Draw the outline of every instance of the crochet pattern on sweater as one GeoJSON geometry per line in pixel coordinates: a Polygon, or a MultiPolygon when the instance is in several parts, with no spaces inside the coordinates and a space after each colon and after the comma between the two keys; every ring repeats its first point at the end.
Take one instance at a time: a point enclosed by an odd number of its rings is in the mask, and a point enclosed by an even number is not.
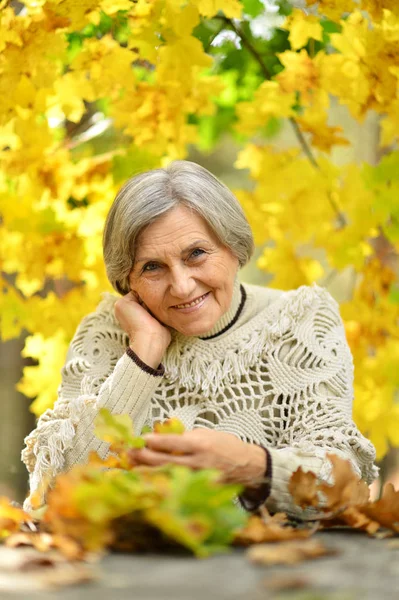
{"type": "MultiPolygon", "coordinates": [[[[375,452],[371,443],[361,435],[352,419],[353,383],[353,363],[337,304],[327,291],[316,285],[286,292],[245,284],[246,300],[238,319],[230,319],[233,325],[208,339],[184,336],[176,331],[163,360],[164,370],[144,369],[124,352],[130,341],[114,317],[113,306],[118,297],[106,292],[96,311],[83,319],[70,345],[55,406],[42,415],[35,430],[27,437],[22,457],[30,473],[30,493],[39,496],[43,481],[52,481],[57,474],[87,460],[90,450],[106,457],[108,445],[94,437],[94,420],[99,407],[106,407],[113,413],[129,413],[138,434],[144,426],[176,415],[188,429],[206,427],[234,434],[245,441],[267,447],[272,458],[273,478],[266,506],[304,519],[309,514],[293,504],[288,488],[289,478],[298,467],[315,472],[321,480],[331,481],[331,466],[325,454],[334,453],[351,461],[355,470],[370,483],[379,473],[374,464],[375,452]]],[[[232,304],[237,307],[241,301],[237,284],[232,304]]],[[[24,507],[30,509],[29,496],[24,507]]]]}

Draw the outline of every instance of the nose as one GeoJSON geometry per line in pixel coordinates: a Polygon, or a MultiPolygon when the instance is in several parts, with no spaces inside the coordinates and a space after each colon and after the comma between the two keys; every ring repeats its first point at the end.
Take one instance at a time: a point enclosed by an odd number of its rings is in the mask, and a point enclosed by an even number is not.
{"type": "Polygon", "coordinates": [[[184,266],[179,266],[171,269],[170,276],[170,289],[169,289],[171,297],[174,298],[180,302],[186,300],[192,299],[196,287],[196,283],[188,267],[184,266]]]}

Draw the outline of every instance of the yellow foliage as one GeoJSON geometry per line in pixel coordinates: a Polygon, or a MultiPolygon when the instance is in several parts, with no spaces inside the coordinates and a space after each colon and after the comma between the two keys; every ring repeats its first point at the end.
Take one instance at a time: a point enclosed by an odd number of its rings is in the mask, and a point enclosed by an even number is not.
{"type": "Polygon", "coordinates": [[[308,6],[312,6],[317,3],[318,10],[320,14],[327,16],[330,20],[339,20],[344,13],[351,12],[358,6],[355,0],[306,0],[308,6]]]}
{"type": "Polygon", "coordinates": [[[377,450],[377,456],[380,460],[387,452],[390,444],[394,446],[399,446],[399,404],[395,399],[396,391],[399,385],[398,373],[399,345],[398,340],[391,340],[384,347],[379,349],[375,355],[364,358],[359,364],[355,364],[356,373],[355,388],[354,419],[363,432],[370,438],[377,450]]]}
{"type": "Polygon", "coordinates": [[[324,56],[320,64],[321,80],[321,87],[339,97],[341,102],[346,104],[355,118],[361,119],[367,110],[373,109],[384,114],[387,108],[396,97],[397,89],[397,79],[390,69],[398,65],[399,51],[397,42],[392,40],[390,30],[385,27],[385,21],[371,29],[367,18],[359,11],[354,11],[342,24],[342,32],[331,34],[331,40],[334,47],[339,53],[333,53],[324,56]]]}
{"type": "MultiPolygon", "coordinates": [[[[76,95],[80,95],[81,99],[92,101],[98,98],[106,97],[113,100],[118,98],[125,89],[134,91],[136,80],[134,73],[131,67],[132,59],[132,53],[130,49],[122,47],[109,34],[99,39],[89,38],[85,40],[81,51],[71,63],[71,73],[67,73],[60,81],[64,82],[68,76],[72,84],[71,95],[76,90],[76,95]]],[[[58,98],[63,99],[63,95],[57,92],[58,98]]],[[[62,84],[66,86],[67,82],[62,84]]]]}
{"type": "Polygon", "coordinates": [[[280,85],[281,90],[286,93],[291,93],[297,91],[301,93],[301,96],[305,101],[309,99],[309,95],[314,87],[318,86],[319,80],[319,74],[316,62],[310,58],[305,49],[298,52],[286,51],[278,55],[281,62],[285,68],[276,78],[280,85]]]}
{"type": "Polygon", "coordinates": [[[384,15],[384,11],[390,11],[394,15],[399,16],[399,6],[397,0],[361,0],[361,9],[368,11],[372,18],[377,21],[381,19],[384,15]]]}
{"type": "MultiPolygon", "coordinates": [[[[293,241],[301,243],[320,238],[324,240],[332,228],[329,222],[335,216],[329,201],[329,194],[339,170],[326,160],[320,163],[323,168],[319,170],[315,169],[306,158],[301,158],[298,148],[279,152],[268,146],[261,147],[250,144],[239,152],[235,167],[240,168],[248,168],[257,185],[252,193],[254,209],[247,215],[256,234],[258,243],[264,243],[270,239],[277,239],[265,223],[272,225],[272,221],[266,221],[265,216],[273,215],[273,226],[278,235],[283,231],[289,231],[293,241]],[[315,221],[320,225],[317,231],[314,226],[315,221]],[[261,236],[261,227],[265,233],[261,236]],[[256,198],[263,199],[258,202],[256,198]]],[[[249,207],[249,193],[246,193],[246,206],[249,207]]]]}
{"type": "MultiPolygon", "coordinates": [[[[93,20],[95,21],[95,17],[96,11],[100,8],[101,0],[68,0],[67,2],[64,0],[46,0],[46,9],[54,15],[63,19],[63,25],[68,27],[71,30],[79,30],[89,23],[93,20]]],[[[35,4],[34,0],[33,2],[28,2],[32,5],[35,4]]]]}
{"type": "MultiPolygon", "coordinates": [[[[217,15],[211,27],[228,19],[242,19],[242,3],[237,0],[34,0],[24,0],[26,10],[17,15],[9,4],[0,11],[0,204],[3,271],[15,278],[15,287],[4,281],[0,306],[3,316],[1,336],[6,340],[19,335],[24,328],[30,332],[23,355],[39,359],[39,366],[26,367],[19,390],[36,399],[32,409],[38,414],[53,404],[66,349],[80,319],[97,304],[101,290],[110,289],[103,263],[101,241],[103,222],[119,186],[131,174],[187,156],[188,147],[200,140],[202,117],[211,115],[219,128],[219,113],[234,84],[236,122],[232,125],[241,136],[257,136],[241,148],[234,167],[249,170],[252,188],[236,191],[254,232],[256,244],[264,249],[257,265],[272,275],[272,286],[287,290],[322,279],[326,265],[337,271],[350,267],[354,275],[352,299],[341,307],[356,366],[355,419],[383,456],[389,444],[398,445],[399,415],[394,399],[399,385],[394,363],[398,358],[399,327],[397,306],[390,296],[397,291],[397,275],[392,263],[399,250],[395,196],[399,186],[394,159],[378,173],[353,163],[339,168],[328,156],[336,145],[348,145],[340,127],[329,124],[330,97],[334,96],[360,123],[371,109],[381,117],[381,145],[388,148],[399,138],[399,4],[393,0],[319,0],[313,15],[295,8],[282,25],[288,32],[290,48],[277,54],[280,63],[269,69],[262,51],[247,48],[252,39],[241,40],[249,81],[263,81],[245,90],[236,70],[224,70],[221,54],[203,47],[197,27],[217,15]],[[264,143],[263,135],[275,120],[291,119],[301,144],[279,150],[264,143]],[[78,144],[80,128],[85,129],[94,112],[112,126],[96,151],[91,143],[78,144]],[[103,19],[113,25],[102,34],[90,33],[103,19]],[[378,239],[385,236],[390,245],[388,255],[378,249],[378,239]],[[324,17],[337,22],[336,33],[327,33],[324,17]],[[122,39],[115,34],[119,23],[123,23],[122,39]],[[45,287],[50,290],[44,298],[36,293],[45,287]]],[[[234,20],[239,35],[243,24],[234,20]]]]}
{"type": "MultiPolygon", "coordinates": [[[[398,139],[399,135],[399,100],[395,100],[388,106],[387,113],[381,122],[381,136],[380,145],[383,147],[388,146],[394,143],[398,139]]],[[[399,75],[399,69],[398,72],[399,75]]]]}
{"type": "Polygon", "coordinates": [[[58,330],[51,337],[45,338],[40,334],[35,334],[28,337],[22,354],[26,357],[31,357],[41,361],[37,367],[24,367],[22,380],[18,383],[17,388],[20,392],[31,398],[35,398],[30,408],[38,416],[48,409],[52,407],[56,398],[56,388],[60,382],[61,378],[61,369],[64,363],[68,345],[62,330],[58,330]]]}
{"type": "Polygon", "coordinates": [[[303,285],[309,285],[319,280],[324,275],[324,270],[320,262],[311,257],[299,256],[297,248],[282,235],[281,235],[274,248],[266,248],[257,262],[257,266],[261,269],[273,274],[274,276],[269,285],[278,289],[291,290],[303,285]]]}
{"type": "Polygon", "coordinates": [[[253,101],[243,102],[239,103],[236,110],[239,120],[236,129],[241,133],[249,135],[265,125],[270,117],[290,117],[294,116],[293,106],[295,102],[295,92],[285,93],[277,82],[273,81],[264,81],[255,92],[253,101]]]}
{"type": "Polygon", "coordinates": [[[207,17],[212,17],[220,11],[224,13],[226,17],[231,18],[240,18],[242,10],[242,4],[237,0],[194,0],[196,4],[201,15],[207,17]]]}
{"type": "Polygon", "coordinates": [[[310,38],[320,41],[322,40],[322,34],[323,30],[319,18],[313,15],[308,15],[302,10],[298,9],[294,9],[281,27],[289,30],[289,39],[292,50],[298,50],[306,45],[310,38]]]}

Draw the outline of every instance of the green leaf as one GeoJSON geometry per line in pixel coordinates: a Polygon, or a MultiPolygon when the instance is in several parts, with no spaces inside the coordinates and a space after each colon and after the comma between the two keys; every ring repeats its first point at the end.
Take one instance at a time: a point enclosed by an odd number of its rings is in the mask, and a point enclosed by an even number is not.
{"type": "Polygon", "coordinates": [[[141,433],[142,435],[147,433],[151,433],[152,432],[152,428],[147,425],[146,425],[142,427],[141,433]]]}
{"type": "Polygon", "coordinates": [[[145,446],[145,441],[140,437],[135,437],[131,419],[128,414],[118,415],[111,414],[109,410],[101,407],[95,421],[95,435],[102,440],[114,445],[126,444],[127,448],[140,448],[145,446]]]}
{"type": "Polygon", "coordinates": [[[263,3],[259,0],[243,0],[244,14],[253,17],[255,17],[265,12],[265,7],[263,3]]]}
{"type": "Polygon", "coordinates": [[[388,297],[389,301],[393,303],[394,304],[399,304],[399,286],[394,284],[390,289],[388,297]]]}
{"type": "Polygon", "coordinates": [[[116,184],[122,183],[132,176],[147,170],[153,169],[160,166],[159,159],[145,150],[142,150],[135,147],[132,147],[122,155],[116,155],[113,157],[112,172],[114,180],[116,184]]]}

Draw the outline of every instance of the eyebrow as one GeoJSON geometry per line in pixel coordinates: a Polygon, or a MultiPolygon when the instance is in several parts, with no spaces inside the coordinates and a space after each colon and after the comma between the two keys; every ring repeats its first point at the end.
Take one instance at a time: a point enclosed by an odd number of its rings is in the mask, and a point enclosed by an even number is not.
{"type": "MultiPolygon", "coordinates": [[[[182,250],[181,255],[185,254],[191,250],[201,245],[208,244],[209,246],[209,241],[201,239],[195,241],[188,246],[184,249],[182,250]]],[[[144,257],[137,259],[134,264],[159,260],[159,259],[152,257],[144,257]]]]}

